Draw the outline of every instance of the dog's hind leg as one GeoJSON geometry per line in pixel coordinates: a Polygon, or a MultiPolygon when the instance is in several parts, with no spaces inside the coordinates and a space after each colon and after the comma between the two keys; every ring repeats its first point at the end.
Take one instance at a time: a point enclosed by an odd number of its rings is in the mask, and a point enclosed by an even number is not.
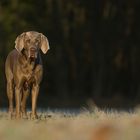
{"type": "Polygon", "coordinates": [[[7,80],[7,94],[9,102],[9,115],[11,119],[12,117],[14,112],[13,107],[13,97],[14,93],[13,88],[14,84],[13,86],[13,80],[9,80],[8,82],[7,80]]]}

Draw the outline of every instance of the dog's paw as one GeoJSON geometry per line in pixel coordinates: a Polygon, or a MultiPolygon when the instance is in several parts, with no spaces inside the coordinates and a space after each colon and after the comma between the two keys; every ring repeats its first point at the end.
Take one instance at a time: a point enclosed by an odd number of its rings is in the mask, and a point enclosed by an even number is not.
{"type": "Polygon", "coordinates": [[[38,115],[36,114],[32,114],[31,112],[30,119],[33,120],[37,120],[38,119],[38,115]]]}
{"type": "Polygon", "coordinates": [[[25,113],[22,113],[22,119],[28,119],[28,117],[27,113],[23,112],[25,113]]]}
{"type": "Polygon", "coordinates": [[[17,120],[21,119],[21,114],[19,113],[15,115],[15,119],[17,120]]]}
{"type": "Polygon", "coordinates": [[[13,118],[14,120],[15,116],[14,112],[9,111],[8,114],[8,119],[12,120],[13,118]]]}

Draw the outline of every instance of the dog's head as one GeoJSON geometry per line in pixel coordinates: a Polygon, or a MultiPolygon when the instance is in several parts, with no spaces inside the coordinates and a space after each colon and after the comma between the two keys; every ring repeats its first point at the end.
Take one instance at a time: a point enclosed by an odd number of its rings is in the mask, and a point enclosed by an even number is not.
{"type": "Polygon", "coordinates": [[[36,59],[40,48],[44,54],[47,53],[48,49],[49,51],[49,43],[47,37],[45,36],[41,33],[40,33],[33,31],[28,31],[30,32],[25,32],[20,35],[16,38],[15,45],[15,47],[19,53],[25,52],[23,53],[29,58],[34,59],[32,60],[36,59]]]}

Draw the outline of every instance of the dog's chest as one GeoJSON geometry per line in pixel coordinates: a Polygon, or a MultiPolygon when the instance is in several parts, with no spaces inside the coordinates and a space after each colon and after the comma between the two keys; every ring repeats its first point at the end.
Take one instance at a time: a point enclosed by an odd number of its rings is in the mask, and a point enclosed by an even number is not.
{"type": "Polygon", "coordinates": [[[23,73],[24,71],[24,89],[26,89],[30,87],[34,82],[35,84],[35,69],[31,66],[28,65],[28,66],[24,68],[23,73]]]}
{"type": "Polygon", "coordinates": [[[27,80],[33,78],[35,75],[35,66],[36,68],[35,63],[30,63],[32,64],[28,63],[24,63],[26,64],[22,65],[21,69],[24,76],[27,80]]]}

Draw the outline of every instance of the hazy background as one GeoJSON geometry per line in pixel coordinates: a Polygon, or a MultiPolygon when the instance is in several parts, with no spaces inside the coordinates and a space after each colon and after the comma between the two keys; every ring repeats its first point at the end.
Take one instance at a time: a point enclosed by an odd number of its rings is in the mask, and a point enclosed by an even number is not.
{"type": "Polygon", "coordinates": [[[0,3],[0,79],[0,106],[7,107],[6,86],[6,82],[4,72],[4,64],[8,52],[14,48],[14,41],[18,35],[25,31],[34,30],[42,33],[48,37],[50,44],[50,49],[46,55],[42,54],[44,69],[44,77],[41,86],[38,105],[41,107],[82,107],[93,102],[99,106],[106,107],[122,107],[120,108],[132,107],[140,103],[140,2],[137,0],[25,0],[1,0],[0,3]]]}

